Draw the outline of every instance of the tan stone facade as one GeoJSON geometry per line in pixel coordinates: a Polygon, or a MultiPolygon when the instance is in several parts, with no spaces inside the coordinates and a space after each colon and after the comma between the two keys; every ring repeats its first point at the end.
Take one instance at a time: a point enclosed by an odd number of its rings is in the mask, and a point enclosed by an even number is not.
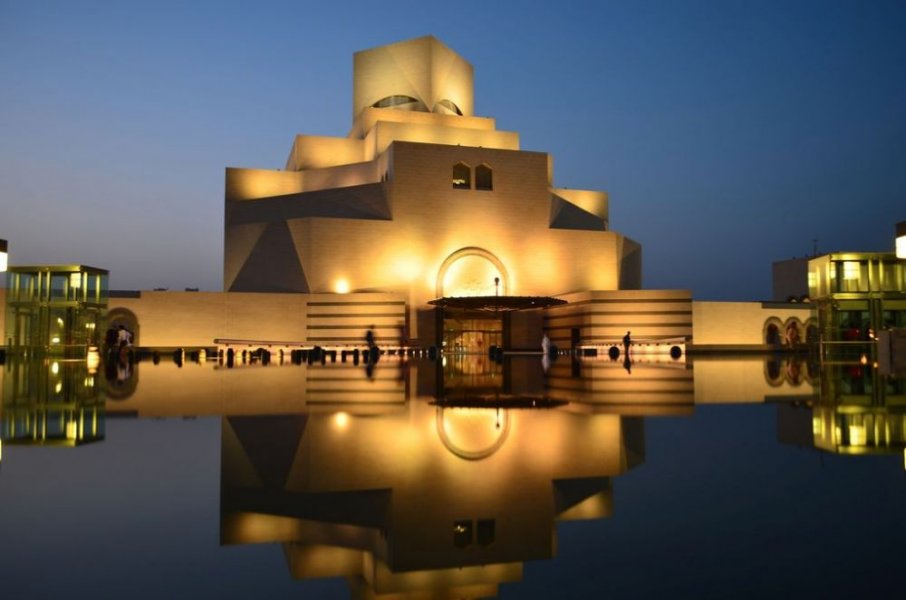
{"type": "Polygon", "coordinates": [[[198,347],[229,345],[239,348],[265,346],[284,348],[305,345],[338,346],[363,346],[365,332],[372,329],[378,343],[395,345],[400,342],[405,319],[405,301],[402,296],[389,294],[310,294],[187,292],[156,291],[135,293],[133,297],[111,297],[108,318],[111,324],[122,324],[132,331],[136,345],[155,348],[198,347]]]}

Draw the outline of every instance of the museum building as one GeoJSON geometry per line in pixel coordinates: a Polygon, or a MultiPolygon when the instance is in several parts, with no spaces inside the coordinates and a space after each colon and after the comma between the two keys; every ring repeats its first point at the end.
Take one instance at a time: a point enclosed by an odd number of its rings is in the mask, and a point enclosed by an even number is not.
{"type": "Polygon", "coordinates": [[[373,320],[380,338],[421,344],[537,346],[543,328],[562,342],[619,338],[630,328],[641,338],[678,337],[691,335],[691,295],[685,291],[641,291],[641,246],[609,228],[607,192],[554,187],[551,155],[520,149],[518,133],[497,130],[494,119],[474,115],[473,66],[432,36],[427,36],[356,53],[354,57],[352,127],[347,137],[296,136],[283,171],[231,168],[226,170],[224,287],[226,291],[307,294],[306,339],[333,345],[360,340],[363,329],[373,320]],[[556,297],[567,302],[545,312],[512,310],[540,305],[503,299],[556,297]],[[450,302],[464,296],[488,301],[450,302]],[[374,292],[391,295],[369,299],[374,292]]]}

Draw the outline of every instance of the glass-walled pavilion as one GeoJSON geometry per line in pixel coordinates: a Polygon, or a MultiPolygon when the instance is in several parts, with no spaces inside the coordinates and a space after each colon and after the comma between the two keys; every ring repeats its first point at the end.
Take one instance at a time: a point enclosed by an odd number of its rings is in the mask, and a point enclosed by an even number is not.
{"type": "Polygon", "coordinates": [[[108,302],[108,271],[83,265],[66,265],[62,266],[33,266],[11,267],[7,274],[6,322],[4,340],[10,352],[19,355],[59,355],[69,357],[84,357],[89,347],[99,345],[108,302]]]}

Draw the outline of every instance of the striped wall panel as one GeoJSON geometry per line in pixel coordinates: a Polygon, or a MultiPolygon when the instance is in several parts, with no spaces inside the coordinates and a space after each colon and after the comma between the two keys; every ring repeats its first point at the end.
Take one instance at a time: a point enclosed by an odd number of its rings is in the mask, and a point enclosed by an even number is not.
{"type": "Polygon", "coordinates": [[[327,347],[342,346],[364,347],[366,331],[372,330],[378,345],[393,346],[399,345],[404,333],[406,322],[406,303],[402,297],[389,294],[358,294],[346,296],[333,294],[329,295],[313,295],[307,304],[306,336],[308,343],[327,347]]]}
{"type": "Polygon", "coordinates": [[[691,293],[683,290],[633,290],[625,291],[591,292],[567,296],[568,304],[548,309],[544,319],[544,330],[555,344],[566,347],[571,343],[573,329],[579,329],[580,344],[602,344],[619,342],[627,331],[631,331],[634,340],[640,341],[682,337],[689,338],[692,334],[692,316],[691,293]]]}
{"type": "Polygon", "coordinates": [[[579,377],[572,376],[571,365],[554,363],[548,373],[546,388],[550,397],[592,407],[595,412],[608,411],[629,415],[658,414],[686,414],[694,408],[694,383],[692,370],[634,364],[630,374],[618,363],[590,361],[582,362],[579,377]]]}
{"type": "Polygon", "coordinates": [[[392,358],[382,357],[369,377],[363,364],[355,365],[351,362],[343,363],[331,363],[309,367],[306,378],[306,404],[342,407],[352,407],[356,405],[373,405],[404,404],[407,398],[407,389],[405,381],[401,378],[398,362],[392,358]]]}

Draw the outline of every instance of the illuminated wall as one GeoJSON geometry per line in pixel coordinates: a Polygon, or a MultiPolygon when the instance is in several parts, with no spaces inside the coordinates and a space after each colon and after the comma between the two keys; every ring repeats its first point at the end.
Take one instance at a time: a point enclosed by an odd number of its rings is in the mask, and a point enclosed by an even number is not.
{"type": "MultiPolygon", "coordinates": [[[[633,339],[637,342],[676,338],[687,338],[692,335],[692,306],[691,293],[687,290],[621,290],[584,292],[560,296],[569,303],[548,309],[545,316],[545,330],[553,343],[563,348],[570,348],[573,330],[578,330],[581,345],[594,345],[619,342],[627,331],[631,331],[633,339]]],[[[630,255],[625,260],[631,263],[615,274],[622,278],[627,270],[632,275],[635,271],[633,262],[637,258],[630,255]]]]}
{"type": "Polygon", "coordinates": [[[814,323],[812,306],[808,304],[801,304],[746,302],[716,302],[694,301],[692,305],[692,322],[694,333],[693,341],[696,348],[702,350],[730,346],[734,346],[740,349],[763,350],[788,346],[791,339],[798,339],[800,344],[806,342],[809,335],[809,328],[814,323]]]}
{"type": "Polygon", "coordinates": [[[207,347],[215,345],[215,340],[234,340],[229,343],[241,349],[246,345],[242,340],[255,347],[266,345],[298,346],[302,344],[363,346],[366,331],[372,330],[379,344],[398,344],[405,326],[405,297],[400,295],[372,293],[352,294],[309,294],[143,291],[131,297],[115,297],[110,300],[109,317],[112,323],[121,322],[135,334],[135,344],[144,347],[207,347]]]}

